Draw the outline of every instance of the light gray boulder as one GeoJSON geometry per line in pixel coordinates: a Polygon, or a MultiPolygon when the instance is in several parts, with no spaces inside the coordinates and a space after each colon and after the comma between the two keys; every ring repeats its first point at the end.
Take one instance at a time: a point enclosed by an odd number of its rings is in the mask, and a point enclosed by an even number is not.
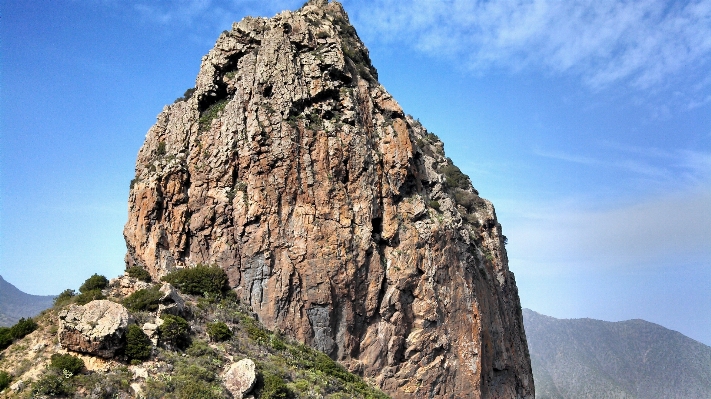
{"type": "Polygon", "coordinates": [[[86,353],[105,358],[111,358],[124,347],[127,328],[133,321],[125,307],[117,303],[107,300],[96,300],[82,306],[73,305],[68,309],[59,312],[59,323],[58,336],[60,345],[67,350],[86,353]]]}

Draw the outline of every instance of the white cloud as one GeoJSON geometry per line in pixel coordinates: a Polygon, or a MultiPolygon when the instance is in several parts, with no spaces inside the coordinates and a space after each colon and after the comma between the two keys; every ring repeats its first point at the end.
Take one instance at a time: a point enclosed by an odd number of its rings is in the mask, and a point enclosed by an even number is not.
{"type": "Polygon", "coordinates": [[[711,255],[711,188],[652,198],[635,204],[605,210],[587,211],[564,205],[551,206],[529,205],[519,208],[528,210],[509,217],[504,233],[510,238],[508,249],[512,266],[529,272],[554,273],[564,270],[589,269],[636,269],[693,263],[707,262],[711,255]]]}
{"type": "Polygon", "coordinates": [[[363,33],[374,40],[405,42],[425,52],[437,55],[444,54],[462,61],[475,70],[482,72],[492,68],[516,70],[530,66],[541,67],[554,73],[572,73],[594,88],[607,87],[621,82],[642,89],[669,83],[676,78],[683,78],[696,68],[697,81],[710,77],[708,65],[711,54],[711,0],[694,0],[687,2],[589,0],[568,1],[548,0],[497,0],[481,1],[459,0],[376,0],[365,5],[352,4],[352,16],[363,33]]]}
{"type": "Polygon", "coordinates": [[[572,154],[562,151],[555,151],[534,149],[533,153],[541,157],[593,167],[619,170],[626,173],[629,178],[644,178],[645,182],[658,188],[674,189],[675,190],[707,185],[711,182],[711,153],[688,150],[665,150],[657,148],[628,146],[606,141],[601,143],[600,148],[590,148],[589,152],[597,150],[600,154],[595,156],[572,154]]]}

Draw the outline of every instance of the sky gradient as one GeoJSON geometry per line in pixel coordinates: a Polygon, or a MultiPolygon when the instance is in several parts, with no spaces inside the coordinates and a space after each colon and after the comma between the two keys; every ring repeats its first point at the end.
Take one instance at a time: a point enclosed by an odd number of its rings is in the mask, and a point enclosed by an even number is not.
{"type": "MultiPolygon", "coordinates": [[[[382,84],[404,108],[444,141],[446,154],[469,175],[482,196],[493,201],[509,243],[507,248],[523,306],[557,318],[588,317],[612,321],[643,317],[711,346],[711,1],[613,1],[493,0],[487,1],[343,0],[352,22],[368,48],[382,84]]],[[[194,84],[202,56],[210,50],[221,31],[246,15],[270,17],[282,10],[299,8],[304,1],[252,1],[180,0],[170,1],[68,0],[56,2],[3,0],[0,6],[0,276],[31,294],[55,294],[66,288],[76,288],[95,271],[112,278],[122,272],[125,249],[122,234],[136,154],[160,110],[194,84]]]]}

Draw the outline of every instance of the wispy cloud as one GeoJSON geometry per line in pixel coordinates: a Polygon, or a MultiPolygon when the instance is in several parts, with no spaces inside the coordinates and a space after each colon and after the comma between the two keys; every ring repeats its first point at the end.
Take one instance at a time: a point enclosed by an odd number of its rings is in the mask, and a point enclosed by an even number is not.
{"type": "Polygon", "coordinates": [[[158,2],[138,0],[133,3],[135,10],[147,20],[168,27],[179,28],[200,26],[219,27],[223,29],[229,29],[231,23],[248,15],[255,16],[270,16],[282,10],[295,8],[303,4],[296,0],[278,0],[267,2],[256,0],[231,0],[227,1],[211,0],[174,0],[158,2]]]}
{"type": "Polygon", "coordinates": [[[466,63],[468,67],[481,72],[494,68],[514,70],[531,67],[541,67],[554,73],[575,74],[592,88],[598,89],[621,83],[642,89],[668,84],[674,79],[687,78],[691,73],[696,82],[710,77],[708,65],[711,54],[711,0],[697,0],[678,2],[666,2],[655,0],[620,1],[600,0],[559,1],[555,0],[376,0],[356,9],[352,14],[360,29],[372,39],[405,42],[431,54],[445,54],[466,63]]]}
{"type": "Polygon", "coordinates": [[[708,244],[711,240],[711,191],[707,188],[680,192],[670,195],[650,198],[634,204],[607,209],[592,211],[569,205],[540,205],[530,204],[520,207],[528,211],[510,217],[504,232],[509,238],[508,250],[513,264],[520,268],[540,268],[542,273],[560,270],[572,270],[576,268],[629,269],[653,267],[699,262],[708,262],[711,250],[708,244]]]}
{"type": "Polygon", "coordinates": [[[601,168],[614,169],[627,173],[632,178],[644,178],[647,182],[654,183],[661,187],[680,186],[693,187],[711,183],[711,153],[688,150],[667,150],[650,147],[631,146],[605,141],[596,148],[592,148],[588,151],[596,152],[596,156],[573,154],[563,151],[557,151],[534,149],[533,153],[541,157],[582,165],[601,168]]]}

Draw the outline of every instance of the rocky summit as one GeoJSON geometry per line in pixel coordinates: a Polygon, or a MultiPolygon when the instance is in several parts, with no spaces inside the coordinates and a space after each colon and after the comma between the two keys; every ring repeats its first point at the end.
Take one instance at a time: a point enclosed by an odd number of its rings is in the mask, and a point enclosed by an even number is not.
{"type": "Polygon", "coordinates": [[[198,265],[216,265],[227,272],[230,286],[266,327],[308,343],[374,383],[394,398],[534,398],[534,384],[514,274],[509,271],[503,236],[491,202],[481,198],[468,179],[445,155],[442,142],[404,111],[378,82],[378,74],[341,4],[334,1],[312,0],[295,12],[285,11],[270,19],[248,17],[221,34],[212,50],[203,58],[195,87],[162,111],[139,152],[129,198],[129,218],[124,230],[127,246],[126,267],[142,266],[156,282],[169,272],[198,265]]]}

